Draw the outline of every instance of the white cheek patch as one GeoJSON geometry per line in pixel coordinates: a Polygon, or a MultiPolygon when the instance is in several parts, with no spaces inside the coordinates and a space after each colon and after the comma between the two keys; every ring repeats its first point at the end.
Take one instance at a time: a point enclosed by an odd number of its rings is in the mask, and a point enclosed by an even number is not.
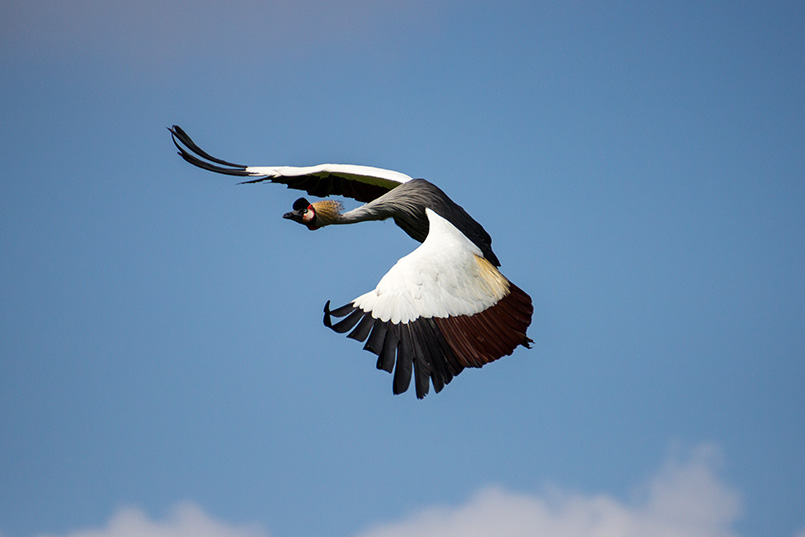
{"type": "Polygon", "coordinates": [[[308,223],[314,219],[315,215],[315,210],[311,207],[313,206],[308,206],[308,207],[302,218],[303,222],[308,223]]]}

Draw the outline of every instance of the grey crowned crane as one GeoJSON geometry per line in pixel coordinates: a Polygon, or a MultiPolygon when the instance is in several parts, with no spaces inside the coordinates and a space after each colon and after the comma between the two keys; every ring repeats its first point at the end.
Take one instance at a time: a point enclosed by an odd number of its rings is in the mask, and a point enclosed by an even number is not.
{"type": "Polygon", "coordinates": [[[378,356],[377,368],[393,374],[393,394],[407,391],[413,373],[417,397],[422,398],[428,393],[430,382],[437,393],[466,367],[480,367],[533,342],[526,336],[533,310],[530,296],[504,277],[497,269],[500,264],[491,247],[491,238],[481,225],[437,187],[424,179],[413,179],[403,173],[365,166],[325,164],[307,167],[250,167],[218,159],[200,149],[181,128],[175,125],[169,129],[180,155],[190,164],[214,172],[246,178],[242,183],[270,182],[283,184],[317,197],[344,196],[366,204],[344,213],[339,201],[325,200],[312,203],[300,197],[283,217],[315,230],[325,226],[392,218],[398,226],[421,245],[397,262],[382,278],[375,289],[356,298],[344,306],[331,310],[329,300],[324,307],[324,325],[339,333],[349,332],[348,337],[365,343],[364,348],[378,356]]]}

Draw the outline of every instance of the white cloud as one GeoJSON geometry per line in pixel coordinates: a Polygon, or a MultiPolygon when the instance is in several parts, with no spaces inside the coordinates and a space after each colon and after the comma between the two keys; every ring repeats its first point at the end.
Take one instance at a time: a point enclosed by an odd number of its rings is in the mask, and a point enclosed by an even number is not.
{"type": "MultiPolygon", "coordinates": [[[[720,460],[719,451],[710,447],[700,447],[683,459],[672,457],[654,477],[638,489],[627,502],[605,494],[592,495],[550,488],[539,494],[516,493],[499,487],[490,487],[476,493],[463,506],[427,508],[402,520],[370,528],[355,537],[472,537],[498,535],[509,537],[675,537],[738,537],[731,528],[741,512],[739,494],[720,479],[716,473],[720,460]]],[[[120,509],[103,528],[74,531],[58,537],[269,537],[268,531],[258,525],[246,526],[233,525],[213,519],[192,503],[181,503],[164,520],[152,520],[135,508],[120,509]]],[[[804,529],[794,537],[805,537],[804,529]]]]}
{"type": "Polygon", "coordinates": [[[269,537],[269,533],[257,525],[247,526],[237,526],[218,521],[205,514],[201,509],[192,503],[186,502],[174,507],[168,517],[159,521],[151,520],[140,510],[132,508],[124,508],[117,511],[109,521],[105,528],[80,530],[65,534],[61,537],[269,537]]]}
{"type": "Polygon", "coordinates": [[[736,492],[720,481],[715,472],[719,459],[715,449],[704,447],[694,451],[687,461],[671,460],[631,501],[625,502],[606,495],[589,495],[551,490],[539,495],[517,493],[498,488],[489,488],[474,495],[466,504],[456,507],[430,508],[401,521],[376,527],[362,533],[359,537],[444,537],[458,535],[465,537],[500,535],[511,537],[529,536],[564,537],[729,537],[737,535],[729,529],[740,513],[740,503],[736,492]]]}

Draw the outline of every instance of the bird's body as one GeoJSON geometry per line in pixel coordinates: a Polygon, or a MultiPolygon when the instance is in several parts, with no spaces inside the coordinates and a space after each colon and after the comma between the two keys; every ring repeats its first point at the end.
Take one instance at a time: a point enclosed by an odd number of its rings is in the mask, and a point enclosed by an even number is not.
{"type": "Polygon", "coordinates": [[[392,218],[407,234],[422,244],[410,254],[400,259],[380,281],[375,289],[332,311],[325,305],[325,325],[356,340],[366,341],[364,348],[378,356],[377,368],[394,373],[393,390],[395,394],[405,391],[414,375],[417,397],[425,397],[431,382],[437,392],[465,367],[478,367],[512,353],[518,345],[528,346],[530,340],[526,334],[533,310],[530,297],[502,275],[497,268],[500,264],[491,247],[491,238],[481,225],[437,187],[424,179],[413,179],[402,173],[372,167],[328,164],[308,167],[248,167],[217,159],[200,149],[180,127],[174,126],[170,130],[181,156],[190,163],[210,171],[243,177],[254,177],[245,183],[266,181],[282,183],[316,196],[340,195],[367,203],[348,212],[342,212],[340,203],[330,200],[312,203],[301,197],[284,217],[298,222],[313,230],[326,226],[392,218]],[[342,319],[333,324],[333,317],[342,319]]]}

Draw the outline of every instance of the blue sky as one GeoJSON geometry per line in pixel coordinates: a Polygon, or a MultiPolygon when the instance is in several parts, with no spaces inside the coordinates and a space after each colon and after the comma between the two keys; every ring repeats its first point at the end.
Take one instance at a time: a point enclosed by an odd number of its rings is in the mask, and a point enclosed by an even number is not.
{"type": "Polygon", "coordinates": [[[268,536],[603,535],[798,537],[805,535],[805,103],[805,10],[799,2],[714,2],[686,5],[656,2],[344,2],[16,1],[0,6],[0,160],[0,533],[1,537],[268,536]],[[298,194],[275,185],[234,186],[234,181],[193,168],[176,156],[166,127],[175,123],[219,157],[255,165],[366,164],[427,178],[444,189],[489,230],[504,273],[534,297],[533,346],[482,369],[464,372],[441,393],[417,402],[412,393],[392,397],[390,375],[375,370],[372,355],[321,325],[323,302],[344,303],[372,288],[394,262],[417,245],[390,222],[308,231],[281,218],[298,194]]]}

